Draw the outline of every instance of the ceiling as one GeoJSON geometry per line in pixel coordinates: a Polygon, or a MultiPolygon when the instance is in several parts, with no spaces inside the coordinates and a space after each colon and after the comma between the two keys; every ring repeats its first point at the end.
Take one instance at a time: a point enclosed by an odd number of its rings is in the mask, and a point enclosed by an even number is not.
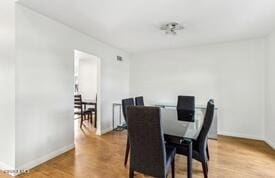
{"type": "Polygon", "coordinates": [[[67,25],[94,38],[113,46],[129,52],[137,52],[166,49],[221,42],[252,38],[265,36],[275,29],[275,0],[18,0],[21,4],[37,11],[51,18],[67,25]],[[181,23],[186,28],[175,36],[171,35],[165,35],[159,28],[161,24],[174,21],[181,23]]]}

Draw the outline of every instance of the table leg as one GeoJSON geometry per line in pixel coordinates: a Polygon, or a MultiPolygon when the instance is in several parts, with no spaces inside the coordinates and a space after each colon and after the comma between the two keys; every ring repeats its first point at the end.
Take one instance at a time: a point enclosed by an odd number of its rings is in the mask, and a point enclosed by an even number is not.
{"type": "Polygon", "coordinates": [[[121,122],[121,111],[122,109],[120,104],[119,107],[119,124],[122,125],[121,122]]]}
{"type": "Polygon", "coordinates": [[[192,178],[192,156],[193,148],[192,141],[189,141],[188,148],[188,157],[187,162],[188,172],[188,176],[186,177],[191,178],[192,178]]]}
{"type": "Polygon", "coordinates": [[[94,128],[97,128],[97,107],[95,107],[96,111],[95,114],[95,118],[94,123],[95,121],[94,125],[94,128]]]}
{"type": "Polygon", "coordinates": [[[114,131],[114,103],[112,106],[112,128],[114,131]]]}

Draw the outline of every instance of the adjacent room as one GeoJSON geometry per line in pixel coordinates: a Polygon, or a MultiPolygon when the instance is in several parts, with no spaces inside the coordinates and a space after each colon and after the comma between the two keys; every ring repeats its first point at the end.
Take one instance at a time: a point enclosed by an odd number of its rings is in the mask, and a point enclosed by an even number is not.
{"type": "Polygon", "coordinates": [[[96,133],[97,123],[97,103],[97,91],[101,89],[97,87],[100,86],[100,72],[98,75],[98,68],[100,68],[100,59],[96,56],[79,51],[75,50],[74,55],[74,111],[75,125],[77,128],[79,124],[80,129],[87,128],[86,124],[92,124],[94,129],[94,133],[96,133]],[[88,122],[83,123],[87,120],[88,122]]]}
{"type": "Polygon", "coordinates": [[[0,104],[0,177],[41,178],[47,177],[82,178],[140,178],[144,177],[171,178],[275,178],[275,79],[275,0],[213,0],[209,1],[201,0],[133,0],[103,1],[86,0],[0,0],[0,91],[1,95],[0,104]]]}

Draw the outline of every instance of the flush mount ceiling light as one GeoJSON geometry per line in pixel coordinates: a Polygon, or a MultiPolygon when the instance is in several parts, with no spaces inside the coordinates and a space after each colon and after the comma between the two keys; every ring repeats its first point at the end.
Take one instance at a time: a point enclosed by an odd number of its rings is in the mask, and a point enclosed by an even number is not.
{"type": "Polygon", "coordinates": [[[176,35],[177,33],[177,31],[185,29],[184,28],[184,27],[178,23],[176,22],[173,22],[169,23],[161,25],[160,29],[166,32],[164,33],[167,34],[171,34],[176,35]]]}

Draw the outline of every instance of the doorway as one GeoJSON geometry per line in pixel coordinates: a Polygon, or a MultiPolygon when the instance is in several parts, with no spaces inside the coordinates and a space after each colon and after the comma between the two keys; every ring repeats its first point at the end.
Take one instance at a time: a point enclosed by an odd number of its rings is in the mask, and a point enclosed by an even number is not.
{"type": "Polygon", "coordinates": [[[75,50],[74,53],[74,103],[75,106],[74,111],[74,121],[75,135],[84,133],[94,134],[100,135],[101,122],[100,121],[100,62],[100,58],[92,54],[77,50],[75,50]]]}

